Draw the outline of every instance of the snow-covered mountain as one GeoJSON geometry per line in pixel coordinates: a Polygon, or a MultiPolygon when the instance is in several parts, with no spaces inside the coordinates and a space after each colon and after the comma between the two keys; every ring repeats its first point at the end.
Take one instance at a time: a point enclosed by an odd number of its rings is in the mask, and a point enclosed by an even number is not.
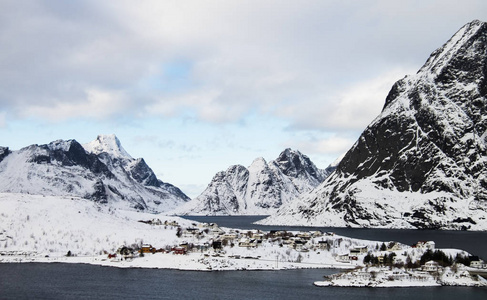
{"type": "Polygon", "coordinates": [[[318,185],[333,171],[333,167],[323,170],[316,167],[309,158],[298,151],[287,149],[281,153],[277,159],[268,163],[262,158],[256,158],[248,168],[240,165],[233,165],[225,171],[218,172],[214,177],[204,192],[196,198],[177,209],[172,213],[176,214],[197,215],[268,215],[300,195],[309,191],[318,185]]]}
{"type": "Polygon", "coordinates": [[[415,75],[407,76],[395,83],[386,99],[383,111],[365,130],[337,167],[336,171],[311,193],[279,211],[276,215],[262,222],[268,224],[301,224],[335,226],[343,226],[466,229],[483,230],[487,229],[487,69],[487,23],[474,21],[465,25],[442,47],[433,52],[425,64],[415,75]]]}
{"type": "Polygon", "coordinates": [[[0,147],[0,192],[33,194],[38,195],[83,197],[101,203],[108,203],[113,206],[122,207],[127,207],[154,212],[162,212],[170,210],[185,202],[190,200],[186,195],[173,185],[160,181],[142,158],[134,159],[124,150],[116,135],[100,135],[94,141],[84,145],[79,144],[76,140],[58,140],[45,145],[32,145],[16,151],[11,151],[5,147],[0,147]]]}

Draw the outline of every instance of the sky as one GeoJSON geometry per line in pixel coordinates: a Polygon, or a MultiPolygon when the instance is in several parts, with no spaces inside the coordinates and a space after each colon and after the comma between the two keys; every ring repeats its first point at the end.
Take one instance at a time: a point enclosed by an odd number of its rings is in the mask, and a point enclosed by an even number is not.
{"type": "Polygon", "coordinates": [[[74,139],[83,144],[92,141],[100,134],[115,134],[132,158],[142,157],[162,181],[174,184],[191,197],[199,196],[216,173],[236,164],[248,167],[255,158],[262,157],[268,161],[274,160],[286,147],[298,150],[309,157],[320,168],[325,168],[350,148],[365,128],[381,111],[387,94],[395,81],[417,72],[434,50],[440,47],[463,25],[475,19],[487,21],[487,0],[442,1],[375,1],[371,0],[353,1],[260,1],[152,0],[138,1],[118,0],[110,1],[0,0],[0,145],[17,150],[32,144],[45,144],[60,139],[74,139]]]}

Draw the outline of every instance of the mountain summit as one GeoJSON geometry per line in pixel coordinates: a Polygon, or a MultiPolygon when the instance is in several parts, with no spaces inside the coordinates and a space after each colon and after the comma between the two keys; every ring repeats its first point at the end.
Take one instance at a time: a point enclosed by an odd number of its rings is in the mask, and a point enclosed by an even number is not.
{"type": "Polygon", "coordinates": [[[422,68],[414,76],[407,76],[394,84],[386,99],[383,111],[365,130],[344,157],[333,174],[311,194],[283,209],[264,223],[302,224],[334,226],[475,229],[487,229],[487,98],[487,24],[476,20],[465,25],[442,47],[433,52],[422,68]]]}
{"type": "Polygon", "coordinates": [[[122,146],[119,140],[114,133],[110,135],[98,135],[95,140],[87,144],[83,144],[83,148],[87,151],[91,153],[97,154],[106,153],[114,157],[118,157],[127,158],[131,159],[132,158],[125,150],[122,146]]]}
{"type": "Polygon", "coordinates": [[[248,168],[240,165],[232,165],[225,171],[218,172],[203,193],[196,198],[174,211],[175,214],[201,215],[267,215],[275,211],[279,208],[289,203],[303,193],[308,192],[319,184],[331,173],[330,169],[325,170],[319,169],[313,164],[309,158],[298,151],[287,149],[281,153],[277,159],[268,163],[264,158],[256,158],[248,168]]]}
{"type": "Polygon", "coordinates": [[[134,159],[124,150],[116,135],[99,135],[96,140],[82,146],[75,140],[58,140],[45,145],[32,145],[16,151],[11,151],[5,147],[0,147],[0,192],[21,193],[50,196],[70,196],[86,198],[102,204],[153,212],[161,212],[173,209],[190,199],[176,187],[170,184],[160,181],[142,158],[134,159]]]}

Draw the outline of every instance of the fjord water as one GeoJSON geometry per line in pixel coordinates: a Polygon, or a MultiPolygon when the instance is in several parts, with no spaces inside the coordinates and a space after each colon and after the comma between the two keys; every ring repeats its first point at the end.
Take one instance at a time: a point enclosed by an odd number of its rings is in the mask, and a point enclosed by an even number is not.
{"type": "Polygon", "coordinates": [[[336,271],[318,269],[274,271],[225,271],[207,272],[154,269],[125,269],[77,264],[60,264],[26,263],[22,264],[0,264],[0,299],[234,299],[364,299],[441,299],[487,299],[487,288],[451,287],[397,288],[353,288],[319,287],[312,286],[314,281],[321,280],[323,275],[330,274],[336,271]]]}

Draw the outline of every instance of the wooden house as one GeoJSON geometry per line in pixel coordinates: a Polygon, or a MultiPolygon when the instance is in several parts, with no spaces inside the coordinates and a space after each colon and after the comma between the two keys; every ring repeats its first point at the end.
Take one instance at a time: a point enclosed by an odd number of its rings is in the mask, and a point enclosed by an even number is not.
{"type": "Polygon", "coordinates": [[[187,251],[185,247],[178,246],[176,247],[175,247],[171,249],[173,253],[173,254],[184,255],[188,252],[187,251]]]}
{"type": "Polygon", "coordinates": [[[401,245],[399,243],[395,242],[389,242],[388,247],[387,245],[387,250],[390,251],[396,251],[401,250],[401,245]]]}
{"type": "Polygon", "coordinates": [[[157,249],[152,246],[153,245],[148,244],[144,244],[139,251],[141,253],[155,253],[157,249]]]}
{"type": "Polygon", "coordinates": [[[323,250],[327,250],[329,248],[328,243],[327,241],[321,240],[322,241],[318,241],[319,249],[323,250]]]}

